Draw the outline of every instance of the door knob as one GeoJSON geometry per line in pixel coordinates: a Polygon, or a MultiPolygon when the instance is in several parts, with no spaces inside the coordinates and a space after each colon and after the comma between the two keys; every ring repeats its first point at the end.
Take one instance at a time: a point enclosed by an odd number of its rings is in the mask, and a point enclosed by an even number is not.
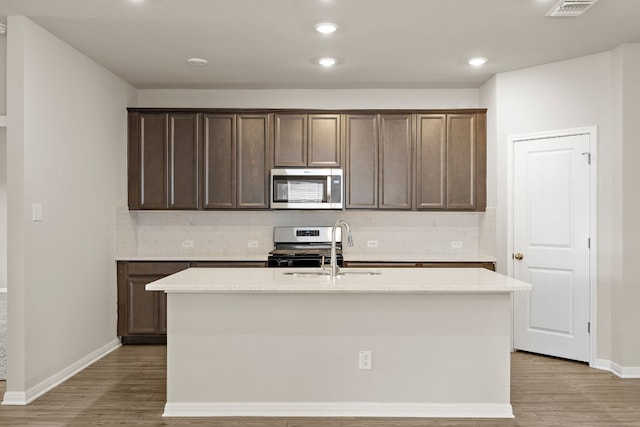
{"type": "Polygon", "coordinates": [[[523,254],[518,252],[514,254],[514,258],[517,260],[521,260],[525,257],[524,256],[523,254]]]}

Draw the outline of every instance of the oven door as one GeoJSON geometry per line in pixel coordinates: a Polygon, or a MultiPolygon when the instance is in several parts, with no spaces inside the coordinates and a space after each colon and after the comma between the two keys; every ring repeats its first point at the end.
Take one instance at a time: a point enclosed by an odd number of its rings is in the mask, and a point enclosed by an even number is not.
{"type": "MultiPolygon", "coordinates": [[[[330,256],[323,256],[315,254],[308,255],[304,254],[298,255],[287,255],[273,254],[268,257],[268,267],[279,267],[302,268],[306,267],[308,268],[330,266],[330,256]]],[[[338,266],[343,267],[343,256],[339,253],[336,258],[338,266]]]]}

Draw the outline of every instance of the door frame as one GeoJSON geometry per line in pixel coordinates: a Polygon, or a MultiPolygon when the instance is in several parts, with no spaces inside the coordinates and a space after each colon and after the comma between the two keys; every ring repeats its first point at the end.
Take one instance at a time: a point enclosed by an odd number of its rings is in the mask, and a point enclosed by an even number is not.
{"type": "Polygon", "coordinates": [[[506,255],[507,263],[507,275],[513,278],[514,272],[512,255],[514,250],[513,240],[514,236],[513,228],[514,222],[514,159],[515,143],[528,140],[534,140],[581,135],[589,135],[591,167],[589,169],[589,216],[589,230],[590,240],[589,267],[590,305],[589,309],[590,325],[590,344],[589,367],[595,367],[597,359],[597,234],[597,192],[598,130],[597,126],[584,127],[523,134],[507,135],[507,142],[507,251],[506,255]]]}

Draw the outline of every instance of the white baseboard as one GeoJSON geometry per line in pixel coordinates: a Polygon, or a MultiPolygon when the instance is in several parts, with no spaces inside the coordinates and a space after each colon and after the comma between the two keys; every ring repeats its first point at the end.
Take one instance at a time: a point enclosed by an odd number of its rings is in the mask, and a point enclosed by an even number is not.
{"type": "Polygon", "coordinates": [[[597,359],[594,367],[598,369],[605,370],[610,372],[621,378],[628,379],[636,378],[640,378],[640,367],[626,367],[622,366],[615,362],[609,360],[601,359],[597,359]]]}
{"type": "Polygon", "coordinates": [[[121,346],[119,339],[117,338],[102,347],[79,360],[73,364],[53,375],[36,385],[30,388],[25,392],[5,392],[1,405],[27,405],[36,399],[65,381],[95,362],[107,355],[121,346]]]}
{"type": "Polygon", "coordinates": [[[4,395],[3,401],[0,403],[3,405],[26,405],[26,393],[22,392],[10,392],[6,391],[4,395]]]}
{"type": "Polygon", "coordinates": [[[467,404],[445,403],[441,404],[415,403],[341,402],[195,402],[191,403],[181,402],[179,403],[167,403],[162,417],[225,417],[232,416],[255,417],[434,417],[457,418],[514,418],[511,404],[467,404]]]}

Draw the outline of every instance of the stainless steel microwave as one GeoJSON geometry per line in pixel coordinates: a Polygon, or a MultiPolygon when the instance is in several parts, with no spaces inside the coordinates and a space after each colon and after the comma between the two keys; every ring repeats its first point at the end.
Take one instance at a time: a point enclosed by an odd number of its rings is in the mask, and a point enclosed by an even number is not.
{"type": "Polygon", "coordinates": [[[276,209],[342,209],[344,205],[344,193],[343,169],[271,169],[271,208],[276,209]]]}

